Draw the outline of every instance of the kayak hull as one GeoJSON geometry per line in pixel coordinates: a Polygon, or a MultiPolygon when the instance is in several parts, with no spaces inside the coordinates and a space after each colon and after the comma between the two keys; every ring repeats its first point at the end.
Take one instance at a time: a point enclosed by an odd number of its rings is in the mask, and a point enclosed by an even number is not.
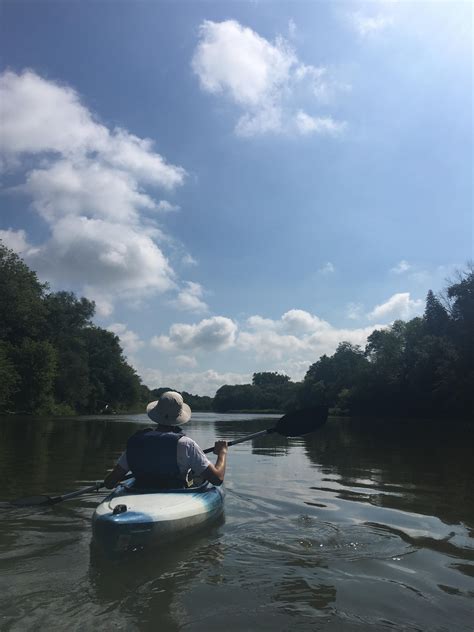
{"type": "Polygon", "coordinates": [[[140,549],[168,543],[189,534],[215,521],[223,513],[224,499],[224,489],[206,483],[196,488],[173,490],[137,490],[133,488],[133,478],[118,487],[98,505],[93,515],[92,522],[94,540],[104,549],[114,552],[140,549]]]}

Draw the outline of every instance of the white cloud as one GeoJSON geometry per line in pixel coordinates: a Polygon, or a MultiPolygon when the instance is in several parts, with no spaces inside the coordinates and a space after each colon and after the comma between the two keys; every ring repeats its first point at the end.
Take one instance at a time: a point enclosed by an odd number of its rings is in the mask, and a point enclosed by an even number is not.
{"type": "Polygon", "coordinates": [[[162,251],[154,243],[152,230],[149,235],[142,229],[125,224],[115,223],[100,219],[91,219],[81,216],[69,216],[60,219],[54,223],[51,229],[51,238],[27,257],[27,261],[34,269],[42,272],[48,278],[58,283],[65,281],[82,285],[95,293],[104,292],[111,297],[117,293],[125,297],[136,297],[154,293],[161,293],[174,287],[174,273],[162,251]]]}
{"type": "Polygon", "coordinates": [[[404,293],[397,293],[392,296],[385,302],[377,306],[368,314],[368,318],[372,320],[379,319],[386,320],[388,319],[393,320],[398,318],[403,319],[408,319],[423,312],[424,304],[423,299],[411,300],[409,291],[404,293]]]}
{"type": "Polygon", "coordinates": [[[170,212],[177,211],[181,208],[178,205],[174,205],[169,202],[165,200],[161,200],[156,206],[157,211],[170,212]]]}
{"type": "Polygon", "coordinates": [[[149,139],[141,139],[120,128],[111,131],[101,123],[97,122],[92,114],[81,102],[78,94],[71,88],[44,79],[32,71],[28,70],[20,74],[7,71],[0,75],[0,101],[2,105],[2,150],[7,158],[16,158],[22,154],[46,154],[52,152],[68,158],[91,158],[91,154],[98,160],[134,176],[138,181],[149,182],[169,189],[181,184],[186,174],[183,168],[167,164],[163,157],[153,151],[153,142],[149,139]]]}
{"type": "Polygon", "coordinates": [[[354,344],[364,345],[368,336],[378,325],[354,329],[339,329],[334,327],[328,322],[304,310],[293,309],[283,314],[279,320],[265,319],[258,316],[254,316],[247,320],[248,329],[239,332],[236,343],[239,349],[246,352],[252,352],[257,358],[288,363],[293,363],[311,355],[314,362],[322,353],[331,354],[336,350],[338,344],[343,341],[348,341],[354,344]]]}
{"type": "Polygon", "coordinates": [[[19,75],[13,72],[4,72],[0,77],[0,100],[2,104],[2,151],[8,156],[14,157],[23,153],[33,153],[55,152],[66,155],[77,152],[86,153],[91,147],[106,146],[108,133],[106,128],[96,122],[90,112],[82,106],[76,92],[70,88],[43,79],[30,70],[19,75]]]}
{"type": "Polygon", "coordinates": [[[336,121],[330,117],[313,117],[300,110],[299,110],[295,117],[295,124],[299,132],[303,135],[307,135],[313,133],[324,135],[329,135],[333,136],[340,135],[346,127],[346,123],[336,121]]]}
{"type": "Polygon", "coordinates": [[[205,312],[209,309],[206,303],[202,300],[203,292],[203,288],[199,283],[193,282],[186,282],[184,287],[178,294],[177,298],[170,302],[172,305],[179,310],[195,312],[205,312]]]}
{"type": "Polygon", "coordinates": [[[267,103],[260,111],[243,114],[237,123],[235,130],[238,136],[250,137],[264,134],[274,132],[278,133],[283,130],[282,112],[280,108],[267,103]]]}
{"type": "Polygon", "coordinates": [[[347,15],[351,25],[362,38],[373,35],[382,31],[393,25],[393,18],[390,16],[381,14],[373,16],[364,15],[358,11],[347,15]]]}
{"type": "MultiPolygon", "coordinates": [[[[188,354],[193,351],[210,354],[208,358],[215,359],[217,353],[230,351],[234,356],[239,353],[252,368],[252,372],[260,370],[277,371],[288,375],[295,380],[301,380],[311,364],[323,354],[332,355],[340,342],[345,341],[364,347],[368,336],[377,328],[385,327],[377,324],[355,329],[339,329],[319,317],[304,310],[292,309],[283,314],[279,319],[272,319],[253,314],[240,327],[232,320],[219,316],[203,320],[196,324],[173,324],[167,335],[155,336],[150,343],[164,353],[169,353],[171,360],[185,368],[188,364],[188,354]]],[[[165,373],[149,368],[139,369],[148,386],[163,385],[182,388],[191,392],[213,394],[216,388],[226,383],[230,384],[247,383],[251,381],[251,374],[222,374],[211,371],[203,373],[165,373]]]]}
{"type": "Polygon", "coordinates": [[[401,261],[397,263],[394,267],[390,269],[390,273],[391,272],[395,274],[402,274],[412,269],[412,265],[410,264],[405,260],[401,260],[401,261]]]}
{"type": "Polygon", "coordinates": [[[205,20],[200,27],[200,39],[192,63],[193,69],[199,77],[202,88],[211,93],[226,93],[243,106],[259,106],[264,102],[272,102],[274,93],[279,91],[289,78],[290,70],[297,60],[293,51],[286,46],[283,40],[277,40],[274,45],[250,29],[242,26],[234,20],[217,23],[205,20]]]}
{"type": "Polygon", "coordinates": [[[140,373],[145,384],[152,388],[156,388],[166,386],[182,391],[184,390],[192,394],[214,396],[217,389],[226,384],[246,384],[250,383],[252,378],[251,374],[234,372],[221,373],[211,369],[199,372],[186,372],[182,371],[175,373],[165,373],[160,370],[149,368],[140,368],[140,373]]]}
{"type": "MultiPolygon", "coordinates": [[[[330,327],[329,323],[310,313],[304,310],[292,309],[282,315],[281,319],[281,323],[286,332],[290,332],[296,335],[300,334],[320,332],[321,331],[326,330],[330,327]]],[[[277,326],[281,326],[279,322],[277,326]]]]}
{"type": "Polygon", "coordinates": [[[237,326],[231,319],[220,316],[213,316],[215,317],[203,320],[196,324],[192,324],[176,323],[171,326],[168,335],[154,336],[151,341],[151,345],[164,350],[189,350],[200,349],[208,351],[221,350],[233,346],[235,342],[235,338],[237,330],[237,326]]]}
{"type": "MultiPolygon", "coordinates": [[[[242,113],[235,127],[236,134],[243,136],[252,136],[269,133],[334,134],[342,131],[344,124],[336,122],[330,117],[314,117],[302,111],[300,105],[309,99],[327,101],[329,94],[338,90],[337,84],[326,79],[327,69],[301,63],[292,47],[280,36],[273,43],[234,20],[219,22],[205,21],[201,24],[199,41],[192,60],[192,68],[199,78],[202,90],[215,95],[222,95],[239,107],[242,113]]],[[[290,23],[290,30],[294,35],[294,23],[290,23]]]]}
{"type": "Polygon", "coordinates": [[[177,365],[184,367],[191,368],[195,368],[197,365],[197,361],[195,357],[193,356],[181,355],[179,355],[175,357],[175,361],[177,365]]]}
{"type": "Polygon", "coordinates": [[[293,19],[289,18],[291,19],[288,22],[288,34],[291,39],[293,39],[296,37],[298,30],[296,24],[293,19]]]}
{"type": "Polygon", "coordinates": [[[106,328],[119,337],[121,345],[124,350],[125,354],[129,356],[135,353],[143,347],[144,343],[136,332],[129,330],[125,324],[121,323],[113,323],[106,328]]]}
{"type": "Polygon", "coordinates": [[[0,240],[2,240],[5,246],[19,254],[25,253],[31,250],[32,248],[28,242],[27,236],[25,230],[20,230],[16,231],[12,229],[6,230],[0,230],[0,240]]]}
{"type": "Polygon", "coordinates": [[[110,315],[116,300],[146,298],[153,294],[164,292],[176,286],[176,275],[158,242],[166,241],[165,235],[142,214],[149,211],[169,211],[177,208],[165,200],[158,202],[142,187],[151,185],[170,190],[183,183],[186,173],[182,167],[170,164],[154,150],[152,140],[139,138],[121,128],[108,129],[83,105],[79,96],[72,88],[44,79],[31,70],[18,74],[6,71],[0,75],[0,94],[2,114],[2,141],[3,163],[10,169],[27,168],[23,183],[13,190],[25,194],[31,199],[31,208],[45,221],[50,237],[34,248],[28,247],[28,234],[24,231],[4,231],[9,242],[41,276],[64,287],[74,285],[96,301],[99,315],[110,315]]]}
{"type": "Polygon", "coordinates": [[[32,207],[48,222],[53,223],[61,217],[69,217],[74,216],[105,219],[124,223],[135,223],[139,221],[140,210],[144,208],[151,209],[155,208],[155,204],[149,196],[139,192],[137,182],[127,173],[115,170],[102,164],[87,160],[80,163],[62,159],[45,168],[32,170],[28,173],[25,184],[20,188],[32,198],[32,207]]]}
{"type": "Polygon", "coordinates": [[[257,359],[272,362],[294,363],[311,356],[316,360],[322,353],[333,353],[339,343],[346,340],[355,344],[364,345],[368,335],[379,325],[372,325],[366,328],[348,329],[339,329],[315,315],[303,310],[291,309],[276,320],[262,317],[258,315],[251,316],[240,329],[233,320],[220,316],[205,319],[196,324],[188,324],[176,323],[171,326],[168,334],[156,336],[151,341],[151,345],[168,352],[197,350],[206,351],[220,351],[232,348],[245,354],[250,354],[253,360],[257,359]]]}
{"type": "Polygon", "coordinates": [[[188,266],[196,266],[198,265],[198,261],[188,253],[182,257],[182,264],[188,266]]]}
{"type": "Polygon", "coordinates": [[[112,165],[133,175],[139,180],[143,182],[157,185],[167,189],[172,189],[182,184],[186,175],[184,168],[167,164],[163,157],[153,151],[153,142],[149,139],[141,139],[121,129],[116,129],[110,134],[108,144],[105,149],[100,152],[104,159],[112,165]]]}
{"type": "Polygon", "coordinates": [[[352,302],[347,305],[347,311],[346,313],[348,318],[354,320],[359,320],[363,315],[363,305],[359,303],[354,303],[352,302]]]}
{"type": "Polygon", "coordinates": [[[84,288],[84,292],[90,300],[93,300],[95,304],[95,311],[96,315],[103,318],[107,318],[111,316],[114,310],[114,304],[113,302],[114,298],[112,294],[99,291],[97,288],[91,288],[86,285],[84,288]]]}
{"type": "Polygon", "coordinates": [[[318,272],[325,275],[330,274],[335,272],[335,268],[334,264],[330,262],[327,262],[319,268],[318,272]]]}

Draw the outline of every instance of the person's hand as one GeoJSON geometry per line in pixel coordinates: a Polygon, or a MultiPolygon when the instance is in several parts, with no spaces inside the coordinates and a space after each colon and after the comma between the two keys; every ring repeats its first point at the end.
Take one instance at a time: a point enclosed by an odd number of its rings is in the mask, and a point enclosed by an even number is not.
{"type": "Polygon", "coordinates": [[[226,454],[228,449],[227,441],[221,440],[219,440],[215,442],[214,448],[213,450],[214,454],[218,455],[222,453],[226,454]]]}

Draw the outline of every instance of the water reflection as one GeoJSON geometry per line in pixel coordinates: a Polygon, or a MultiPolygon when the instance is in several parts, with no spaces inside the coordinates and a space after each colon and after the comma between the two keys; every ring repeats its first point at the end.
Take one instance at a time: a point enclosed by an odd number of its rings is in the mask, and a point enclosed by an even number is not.
{"type": "MultiPolygon", "coordinates": [[[[5,502],[0,508],[0,563],[4,587],[0,595],[3,629],[132,630],[218,630],[224,623],[228,632],[247,630],[319,630],[326,631],[441,630],[471,632],[474,589],[473,429],[445,423],[387,425],[381,421],[332,419],[314,435],[291,439],[273,435],[237,445],[228,454],[226,522],[171,547],[116,560],[106,560],[91,547],[91,515],[102,494],[94,494],[44,509],[13,508],[5,502]]],[[[4,482],[2,499],[37,493],[62,493],[90,483],[112,466],[128,438],[146,418],[114,417],[68,420],[0,419],[0,475],[4,482]]],[[[233,439],[273,426],[276,420],[198,415],[185,431],[206,448],[217,438],[233,439]]]]}
{"type": "MultiPolygon", "coordinates": [[[[220,438],[230,441],[239,439],[248,434],[256,433],[274,426],[280,417],[270,416],[266,418],[257,418],[246,420],[221,420],[216,422],[216,432],[220,438]]],[[[287,455],[289,451],[289,440],[285,437],[276,433],[272,433],[251,440],[252,453],[256,455],[265,455],[278,457],[287,455]]]]}
{"type": "Polygon", "coordinates": [[[3,487],[6,498],[45,493],[63,493],[68,485],[87,484],[101,477],[106,470],[111,467],[120,452],[118,448],[127,436],[135,431],[137,427],[133,422],[118,424],[112,421],[82,420],[71,420],[19,418],[4,418],[0,424],[0,471],[3,481],[7,483],[3,487]]]}
{"type": "Polygon", "coordinates": [[[381,420],[331,420],[320,432],[304,437],[305,451],[312,463],[319,467],[325,475],[322,480],[326,483],[317,489],[321,492],[328,492],[341,499],[367,503],[371,505],[436,516],[447,524],[464,522],[468,525],[474,525],[474,463],[472,459],[472,446],[474,442],[474,427],[465,424],[430,421],[424,422],[393,422],[381,420]]]}
{"type": "Polygon", "coordinates": [[[198,534],[180,541],[175,545],[130,553],[113,558],[104,556],[103,552],[91,541],[89,570],[90,592],[91,600],[101,607],[103,612],[113,608],[124,620],[138,624],[137,628],[141,630],[154,630],[158,628],[171,631],[180,629],[180,614],[179,610],[180,596],[186,592],[190,577],[198,581],[201,574],[212,568],[218,569],[224,557],[223,549],[216,540],[219,525],[215,525],[205,534],[198,534]]]}

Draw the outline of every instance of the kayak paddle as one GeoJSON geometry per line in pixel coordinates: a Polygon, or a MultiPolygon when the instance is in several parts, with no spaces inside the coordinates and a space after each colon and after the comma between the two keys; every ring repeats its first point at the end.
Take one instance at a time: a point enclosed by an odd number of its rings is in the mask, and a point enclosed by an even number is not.
{"type": "MultiPolygon", "coordinates": [[[[276,433],[286,437],[292,437],[301,436],[312,432],[318,429],[324,425],[327,419],[328,413],[328,408],[324,406],[318,406],[288,413],[278,420],[276,426],[248,435],[236,440],[228,442],[228,446],[232,446],[268,434],[276,433]]],[[[204,449],[204,453],[208,453],[213,452],[214,447],[204,449]]]]}
{"type": "Polygon", "coordinates": [[[62,495],[56,496],[40,495],[21,498],[11,501],[11,504],[21,507],[24,506],[40,506],[53,505],[66,500],[74,498],[86,493],[100,490],[104,485],[104,481],[98,481],[93,485],[89,486],[73,492],[66,493],[62,495]]]}

